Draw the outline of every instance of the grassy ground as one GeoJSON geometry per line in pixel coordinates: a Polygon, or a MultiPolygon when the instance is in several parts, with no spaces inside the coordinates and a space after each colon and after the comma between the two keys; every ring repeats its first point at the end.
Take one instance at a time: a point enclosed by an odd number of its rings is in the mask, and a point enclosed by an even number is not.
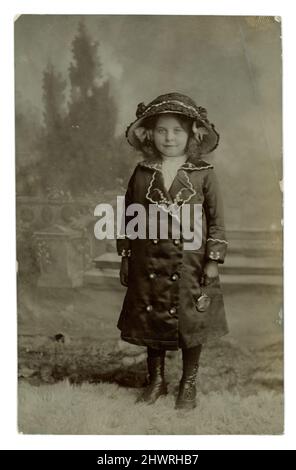
{"type": "Polygon", "coordinates": [[[281,293],[273,288],[225,286],[224,291],[227,314],[231,333],[222,339],[205,347],[201,359],[199,378],[199,407],[191,413],[174,410],[174,401],[181,372],[181,351],[169,355],[167,362],[167,378],[169,382],[169,395],[152,406],[133,403],[141,390],[146,370],[145,360],[133,365],[127,364],[118,350],[119,331],[115,328],[124,291],[110,292],[93,288],[61,290],[29,289],[22,286],[19,290],[19,338],[25,338],[24,348],[20,353],[19,361],[30,368],[33,362],[29,353],[37,344],[41,351],[43,338],[63,332],[69,340],[69,344],[62,345],[61,354],[67,364],[57,378],[48,367],[37,376],[24,368],[19,385],[19,431],[30,434],[280,434],[283,430],[282,367],[282,328],[280,315],[281,303],[281,293]],[[80,348],[86,341],[87,350],[80,348]]]}
{"type": "Polygon", "coordinates": [[[193,411],[174,410],[174,395],[171,391],[168,396],[160,399],[153,405],[139,404],[133,404],[139,392],[135,389],[124,388],[117,385],[103,383],[94,385],[88,384],[74,386],[65,381],[54,385],[44,385],[37,388],[25,383],[20,384],[19,430],[29,434],[145,434],[184,434],[188,435],[201,434],[278,434],[283,432],[281,394],[267,391],[245,397],[226,391],[212,392],[199,395],[199,406],[193,411]]]}

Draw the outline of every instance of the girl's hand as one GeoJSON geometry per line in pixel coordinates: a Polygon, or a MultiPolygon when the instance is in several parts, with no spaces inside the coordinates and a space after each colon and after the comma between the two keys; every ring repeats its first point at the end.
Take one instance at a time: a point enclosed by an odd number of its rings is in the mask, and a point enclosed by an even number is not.
{"type": "Polygon", "coordinates": [[[197,121],[194,121],[192,126],[192,130],[194,134],[196,140],[197,140],[200,144],[203,139],[204,135],[207,135],[208,133],[208,132],[205,127],[197,127],[196,122],[197,121]]]}
{"type": "Polygon", "coordinates": [[[218,270],[218,264],[216,261],[210,260],[205,264],[203,272],[205,273],[203,274],[209,278],[212,278],[217,277],[219,273],[218,270]]]}
{"type": "Polygon", "coordinates": [[[123,286],[127,287],[128,285],[128,257],[122,257],[120,271],[120,281],[123,286]]]}

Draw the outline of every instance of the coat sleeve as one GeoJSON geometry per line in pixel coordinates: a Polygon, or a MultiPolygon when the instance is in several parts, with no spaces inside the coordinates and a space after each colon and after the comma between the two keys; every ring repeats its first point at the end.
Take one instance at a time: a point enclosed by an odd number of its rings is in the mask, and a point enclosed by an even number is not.
{"type": "Polygon", "coordinates": [[[207,231],[206,252],[206,258],[209,260],[214,260],[223,265],[227,249],[228,242],[226,237],[224,221],[224,211],[222,198],[217,177],[214,169],[210,169],[207,173],[204,181],[205,211],[208,229],[207,231]]]}
{"type": "MultiPolygon", "coordinates": [[[[117,235],[116,244],[117,252],[119,256],[131,256],[131,242],[128,237],[126,232],[126,228],[129,220],[129,218],[125,216],[124,212],[122,217],[121,224],[120,235],[117,235]]],[[[133,189],[136,171],[135,169],[128,183],[127,189],[125,195],[125,210],[133,201],[133,189]]]]}

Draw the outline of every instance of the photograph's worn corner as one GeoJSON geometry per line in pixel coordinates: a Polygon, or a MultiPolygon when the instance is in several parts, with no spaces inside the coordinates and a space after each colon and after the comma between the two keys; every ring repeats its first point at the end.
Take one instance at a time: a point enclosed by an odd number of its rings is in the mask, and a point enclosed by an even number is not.
{"type": "Polygon", "coordinates": [[[20,14],[15,14],[17,15],[14,15],[13,21],[14,21],[15,24],[16,22],[22,15],[20,14]]]}
{"type": "Polygon", "coordinates": [[[282,18],[278,16],[79,15],[16,15],[14,19],[15,45],[15,124],[18,352],[18,434],[40,435],[282,435],[284,431],[283,348],[283,186],[282,163],[282,18]]]}

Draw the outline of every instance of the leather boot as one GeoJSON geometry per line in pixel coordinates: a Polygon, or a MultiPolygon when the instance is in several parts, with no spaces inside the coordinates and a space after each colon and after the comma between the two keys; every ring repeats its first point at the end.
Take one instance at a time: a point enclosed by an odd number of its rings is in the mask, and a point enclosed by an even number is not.
{"type": "Polygon", "coordinates": [[[202,345],[195,346],[197,347],[186,349],[182,349],[183,368],[183,372],[181,380],[179,384],[179,389],[177,398],[175,406],[175,409],[187,409],[189,410],[195,408],[197,404],[196,401],[196,379],[199,366],[199,359],[201,351],[202,345]]]}
{"type": "Polygon", "coordinates": [[[152,348],[148,348],[147,366],[148,368],[148,384],[145,389],[143,393],[137,398],[136,403],[141,402],[145,402],[148,404],[152,404],[161,396],[167,394],[167,385],[165,381],[164,375],[165,357],[165,351],[161,350],[152,350],[152,348]]]}

